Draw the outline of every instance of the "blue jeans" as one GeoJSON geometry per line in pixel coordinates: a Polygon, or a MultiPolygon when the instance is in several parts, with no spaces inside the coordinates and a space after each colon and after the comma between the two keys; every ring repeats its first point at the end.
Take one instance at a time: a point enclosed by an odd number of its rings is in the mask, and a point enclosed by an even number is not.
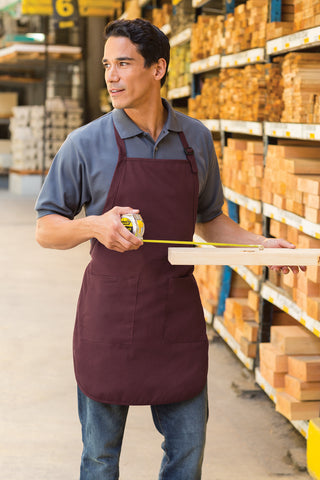
{"type": "MultiPolygon", "coordinates": [[[[156,428],[165,437],[162,446],[164,454],[160,470],[159,480],[200,480],[204,450],[208,412],[207,387],[199,395],[190,400],[177,403],[151,406],[153,420],[156,428]]],[[[125,425],[129,407],[99,403],[89,398],[78,389],[78,396],[79,416],[82,426],[83,451],[81,461],[80,480],[119,480],[119,460],[125,425]]]]}

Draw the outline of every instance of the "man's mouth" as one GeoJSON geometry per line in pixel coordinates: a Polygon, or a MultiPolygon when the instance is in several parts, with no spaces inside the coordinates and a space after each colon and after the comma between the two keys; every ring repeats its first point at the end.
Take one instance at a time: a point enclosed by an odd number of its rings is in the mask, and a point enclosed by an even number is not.
{"type": "Polygon", "coordinates": [[[116,95],[124,91],[124,89],[118,89],[113,88],[109,89],[109,94],[112,96],[116,95]]]}

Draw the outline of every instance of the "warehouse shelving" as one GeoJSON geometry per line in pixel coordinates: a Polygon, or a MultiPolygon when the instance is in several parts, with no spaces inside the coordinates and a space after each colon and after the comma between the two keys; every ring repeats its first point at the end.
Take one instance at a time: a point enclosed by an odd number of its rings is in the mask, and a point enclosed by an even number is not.
{"type": "Polygon", "coordinates": [[[275,286],[269,282],[265,282],[262,286],[260,292],[261,296],[271,304],[276,306],[296,320],[315,335],[320,338],[320,322],[312,318],[297,305],[296,304],[285,291],[280,288],[275,286]]]}
{"type": "Polygon", "coordinates": [[[306,234],[316,238],[320,239],[320,225],[311,222],[307,220],[303,217],[301,217],[291,212],[287,211],[266,203],[263,203],[263,212],[266,217],[274,219],[282,223],[289,225],[306,234]]]}
{"type": "Polygon", "coordinates": [[[177,99],[180,98],[189,97],[191,93],[191,86],[187,85],[185,86],[169,90],[167,96],[169,100],[177,99]]]}
{"type": "Polygon", "coordinates": [[[182,45],[185,43],[190,42],[191,39],[192,29],[189,27],[187,28],[171,38],[170,39],[170,46],[171,48],[182,45]]]}
{"type": "Polygon", "coordinates": [[[205,73],[212,70],[220,68],[221,59],[221,55],[217,54],[204,59],[199,60],[190,64],[190,72],[194,74],[205,73]]]}
{"type": "Polygon", "coordinates": [[[254,359],[250,358],[243,354],[238,343],[236,341],[224,326],[222,318],[216,316],[213,324],[214,328],[228,345],[240,360],[247,368],[249,370],[254,370],[254,359]]]}
{"type": "Polygon", "coordinates": [[[249,64],[258,63],[262,63],[266,61],[265,48],[256,48],[248,50],[237,53],[226,55],[221,56],[221,68],[237,67],[244,66],[249,64]]]}
{"type": "MultiPolygon", "coordinates": [[[[277,391],[263,378],[260,372],[259,368],[255,368],[255,381],[269,397],[275,404],[276,400],[277,391]]],[[[291,423],[296,429],[299,433],[307,439],[308,435],[308,429],[309,423],[308,421],[300,420],[292,420],[291,423]]]]}
{"type": "Polygon", "coordinates": [[[238,205],[243,206],[249,210],[256,213],[262,213],[262,204],[260,200],[255,200],[238,193],[234,191],[229,188],[224,186],[224,196],[229,200],[230,200],[238,205]]]}
{"type": "Polygon", "coordinates": [[[265,122],[264,127],[264,131],[265,135],[270,137],[287,138],[297,139],[304,140],[320,140],[320,124],[309,124],[291,123],[287,123],[265,122]]]}
{"type": "Polygon", "coordinates": [[[262,136],[263,132],[263,124],[260,122],[243,121],[237,120],[233,120],[221,119],[220,121],[221,129],[222,131],[234,133],[239,133],[251,135],[262,136]]]}
{"type": "Polygon", "coordinates": [[[288,35],[271,40],[266,42],[266,53],[269,55],[276,55],[290,52],[317,46],[320,46],[320,26],[304,30],[288,35]]]}

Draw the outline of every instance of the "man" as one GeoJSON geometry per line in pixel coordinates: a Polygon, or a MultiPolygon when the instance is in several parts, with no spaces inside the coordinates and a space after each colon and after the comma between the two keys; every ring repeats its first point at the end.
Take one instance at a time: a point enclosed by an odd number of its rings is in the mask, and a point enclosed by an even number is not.
{"type": "Polygon", "coordinates": [[[120,220],[121,214],[140,212],[145,222],[146,239],[191,240],[197,223],[197,231],[205,240],[214,242],[261,243],[267,246],[294,247],[284,240],[267,239],[245,231],[221,212],[223,197],[219,173],[210,132],[198,121],[174,111],[160,95],[160,89],[165,80],[169,61],[169,41],[162,32],[145,20],[137,19],[133,21],[116,21],[106,26],[103,63],[106,83],[114,108],[112,112],[73,132],[57,154],[38,200],[37,240],[44,247],[62,249],[72,248],[91,239],[91,261],[85,273],[78,303],[74,337],[74,360],[79,399],[79,414],[82,425],[83,449],[80,480],[116,480],[119,476],[119,454],[129,405],[151,405],[155,426],[164,436],[164,456],[160,473],[161,480],[200,480],[207,419],[207,394],[206,387],[208,346],[202,309],[191,266],[170,266],[167,260],[167,245],[144,244],[124,227],[120,220]],[[74,219],[83,205],[86,209],[86,217],[74,219]]]}

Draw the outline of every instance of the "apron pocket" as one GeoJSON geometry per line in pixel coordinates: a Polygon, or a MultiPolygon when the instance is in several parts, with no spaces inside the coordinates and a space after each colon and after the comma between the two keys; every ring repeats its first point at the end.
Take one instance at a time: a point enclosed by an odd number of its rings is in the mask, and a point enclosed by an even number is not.
{"type": "Polygon", "coordinates": [[[92,274],[87,271],[85,275],[79,299],[78,308],[78,324],[80,336],[86,340],[113,344],[116,343],[131,343],[133,334],[137,287],[137,278],[118,278],[101,275],[92,274]]]}
{"type": "Polygon", "coordinates": [[[164,335],[164,339],[171,343],[199,342],[206,338],[206,329],[203,311],[197,285],[193,276],[187,276],[189,277],[173,278],[169,279],[169,285],[167,311],[167,315],[164,335]]]}

